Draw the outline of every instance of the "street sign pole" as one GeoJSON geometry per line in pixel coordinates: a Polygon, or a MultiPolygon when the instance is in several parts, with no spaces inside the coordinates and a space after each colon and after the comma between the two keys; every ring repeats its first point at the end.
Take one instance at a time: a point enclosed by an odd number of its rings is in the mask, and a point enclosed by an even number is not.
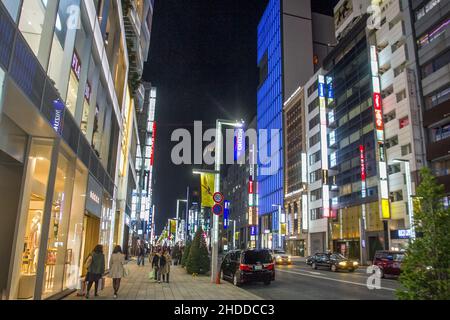
{"type": "MultiPolygon", "coordinates": [[[[218,262],[218,252],[219,222],[219,216],[213,214],[212,248],[211,271],[211,280],[214,284],[217,278],[218,262]]],[[[217,171],[215,175],[214,188],[216,193],[220,191],[220,159],[222,152],[222,137],[221,122],[218,120],[216,120],[216,139],[215,162],[215,171],[217,171]]]]}

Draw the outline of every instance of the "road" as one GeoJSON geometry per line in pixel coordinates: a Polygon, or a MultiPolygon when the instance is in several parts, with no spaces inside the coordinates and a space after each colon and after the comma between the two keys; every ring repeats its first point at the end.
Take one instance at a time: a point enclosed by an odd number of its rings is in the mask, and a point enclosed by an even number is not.
{"type": "Polygon", "coordinates": [[[282,300],[339,300],[343,299],[350,300],[358,299],[363,300],[391,300],[395,299],[395,291],[399,286],[398,280],[394,279],[381,279],[381,288],[377,289],[369,290],[366,284],[369,275],[365,273],[366,269],[364,266],[352,273],[346,271],[334,272],[324,269],[320,269],[314,270],[302,261],[294,261],[293,265],[276,267],[276,279],[268,287],[261,283],[244,284],[242,288],[265,299],[282,300]]]}

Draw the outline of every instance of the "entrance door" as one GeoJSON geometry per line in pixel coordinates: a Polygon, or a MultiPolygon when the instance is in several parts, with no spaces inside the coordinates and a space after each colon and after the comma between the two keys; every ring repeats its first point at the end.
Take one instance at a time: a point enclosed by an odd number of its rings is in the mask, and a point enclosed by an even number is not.
{"type": "Polygon", "coordinates": [[[87,270],[85,263],[88,256],[99,242],[100,219],[96,217],[89,215],[85,215],[84,220],[84,244],[82,261],[81,266],[82,264],[82,276],[85,276],[87,270]]]}
{"type": "Polygon", "coordinates": [[[1,205],[0,224],[0,257],[2,257],[2,266],[0,269],[0,294],[2,294],[6,289],[9,271],[10,260],[12,252],[11,251],[13,247],[14,235],[20,197],[20,193],[23,170],[23,164],[9,156],[0,150],[0,201],[1,205]]]}

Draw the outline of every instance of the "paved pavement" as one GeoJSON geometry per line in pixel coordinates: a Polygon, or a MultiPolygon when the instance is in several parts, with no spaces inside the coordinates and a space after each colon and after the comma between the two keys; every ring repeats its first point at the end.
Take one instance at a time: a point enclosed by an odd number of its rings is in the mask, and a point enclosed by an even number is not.
{"type": "MultiPolygon", "coordinates": [[[[159,283],[149,279],[149,274],[151,270],[148,264],[138,267],[135,261],[131,261],[128,265],[130,270],[130,276],[123,279],[119,293],[118,300],[261,300],[261,298],[254,294],[243,289],[234,286],[230,283],[222,281],[220,285],[211,283],[210,277],[206,276],[193,277],[192,275],[188,275],[185,270],[178,266],[171,266],[170,283],[159,283]]],[[[89,300],[108,300],[113,299],[112,279],[106,278],[105,289],[99,292],[99,297],[93,297],[94,288],[91,289],[91,295],[89,300]]],[[[81,300],[86,298],[77,296],[75,293],[65,298],[71,300],[81,300]]]]}
{"type": "Polygon", "coordinates": [[[390,300],[395,299],[395,291],[399,286],[398,280],[394,279],[381,279],[380,289],[374,289],[370,290],[367,286],[367,280],[370,275],[366,273],[366,267],[362,267],[354,272],[350,273],[346,271],[334,272],[324,269],[320,269],[314,270],[305,264],[304,259],[295,259],[292,266],[276,266],[276,280],[272,282],[270,286],[265,286],[260,283],[245,284],[242,288],[265,299],[302,300],[328,300],[335,299],[339,300],[343,299],[350,300],[390,300]]]}

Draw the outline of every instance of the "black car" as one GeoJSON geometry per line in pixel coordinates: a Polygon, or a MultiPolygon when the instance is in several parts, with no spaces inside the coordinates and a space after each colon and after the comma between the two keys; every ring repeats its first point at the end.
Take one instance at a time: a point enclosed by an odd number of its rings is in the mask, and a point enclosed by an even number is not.
{"type": "Polygon", "coordinates": [[[317,253],[310,257],[309,261],[313,269],[318,269],[319,267],[324,268],[330,269],[332,271],[336,272],[340,270],[348,270],[350,273],[357,269],[359,265],[358,262],[349,260],[342,255],[338,253],[317,253]]]}
{"type": "Polygon", "coordinates": [[[221,278],[225,280],[231,280],[234,285],[238,286],[244,283],[253,282],[264,282],[265,285],[269,285],[275,278],[275,265],[270,250],[264,249],[253,250],[250,249],[246,250],[238,250],[229,252],[224,258],[221,267],[221,278]]]}

